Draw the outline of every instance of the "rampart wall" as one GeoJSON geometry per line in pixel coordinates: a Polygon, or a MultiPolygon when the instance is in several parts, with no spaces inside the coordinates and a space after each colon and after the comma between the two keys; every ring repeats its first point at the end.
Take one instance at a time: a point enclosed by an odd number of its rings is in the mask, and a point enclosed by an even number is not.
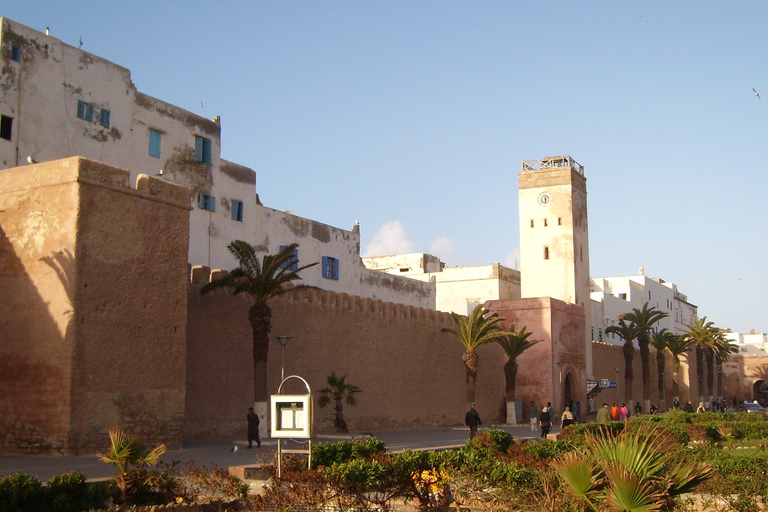
{"type": "MultiPolygon", "coordinates": [[[[269,387],[275,393],[280,382],[282,353],[275,336],[292,336],[285,350],[285,375],[299,375],[309,383],[316,401],[331,372],[360,387],[356,405],[344,407],[345,418],[353,430],[366,430],[462,425],[466,406],[466,385],[464,365],[461,358],[464,349],[452,334],[440,332],[443,327],[454,327],[450,314],[322,290],[297,290],[284,295],[271,302],[273,321],[268,370],[269,387]]],[[[252,338],[248,315],[250,299],[243,296],[233,297],[223,289],[201,296],[200,289],[209,277],[208,269],[195,266],[189,293],[189,311],[187,369],[187,413],[184,438],[227,437],[245,437],[245,414],[252,401],[252,338]]],[[[505,357],[499,346],[480,347],[480,369],[477,380],[477,406],[486,424],[502,420],[504,383],[503,366],[505,357]]],[[[318,431],[332,431],[331,408],[316,409],[315,424],[318,431]]]]}
{"type": "Polygon", "coordinates": [[[4,298],[0,318],[0,448],[4,453],[91,453],[106,446],[108,428],[118,425],[150,442],[164,442],[170,447],[180,447],[185,395],[187,254],[189,189],[140,174],[135,189],[129,185],[129,171],[76,157],[0,171],[0,287],[4,298]]]}

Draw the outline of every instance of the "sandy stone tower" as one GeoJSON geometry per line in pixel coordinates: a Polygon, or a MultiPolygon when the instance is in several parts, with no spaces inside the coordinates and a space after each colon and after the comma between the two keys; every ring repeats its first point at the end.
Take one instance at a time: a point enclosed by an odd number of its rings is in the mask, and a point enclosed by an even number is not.
{"type": "Polygon", "coordinates": [[[587,376],[593,376],[591,346],[592,336],[590,331],[591,319],[588,228],[586,180],[583,167],[569,156],[556,156],[530,161],[524,161],[519,176],[519,211],[521,267],[521,298],[551,297],[584,307],[586,318],[586,328],[584,334],[587,376]]]}

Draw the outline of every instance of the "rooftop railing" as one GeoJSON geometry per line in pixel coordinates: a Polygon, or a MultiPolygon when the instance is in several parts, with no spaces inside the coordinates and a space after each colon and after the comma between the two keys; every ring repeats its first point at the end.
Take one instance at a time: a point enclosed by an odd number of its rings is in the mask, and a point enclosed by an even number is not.
{"type": "Polygon", "coordinates": [[[584,175],[584,167],[569,156],[561,156],[549,157],[537,160],[522,161],[522,172],[543,169],[565,167],[569,167],[573,170],[581,175],[584,175]]]}

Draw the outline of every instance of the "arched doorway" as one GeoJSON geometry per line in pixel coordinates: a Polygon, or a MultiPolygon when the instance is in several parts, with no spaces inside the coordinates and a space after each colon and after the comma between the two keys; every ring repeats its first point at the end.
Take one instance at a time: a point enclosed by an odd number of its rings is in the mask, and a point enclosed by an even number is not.
{"type": "Polygon", "coordinates": [[[753,394],[752,398],[758,400],[762,404],[767,403],[768,399],[768,382],[763,380],[759,380],[754,383],[753,388],[753,394]]]}
{"type": "Polygon", "coordinates": [[[563,411],[565,407],[570,407],[572,411],[572,405],[576,398],[574,394],[575,387],[573,373],[568,372],[565,377],[563,384],[562,395],[563,399],[562,408],[563,411]]]}

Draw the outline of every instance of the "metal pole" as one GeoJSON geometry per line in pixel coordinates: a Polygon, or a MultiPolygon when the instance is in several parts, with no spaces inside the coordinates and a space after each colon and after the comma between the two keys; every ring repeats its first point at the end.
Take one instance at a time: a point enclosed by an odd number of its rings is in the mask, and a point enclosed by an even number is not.
{"type": "Polygon", "coordinates": [[[618,383],[619,381],[619,371],[620,371],[619,367],[617,367],[615,368],[616,372],[616,378],[617,398],[617,406],[620,402],[620,395],[618,383]]]}
{"type": "Polygon", "coordinates": [[[288,342],[292,337],[288,336],[276,336],[276,338],[280,344],[282,349],[281,354],[282,352],[281,371],[281,382],[285,379],[284,373],[285,361],[285,349],[288,342]]]}

